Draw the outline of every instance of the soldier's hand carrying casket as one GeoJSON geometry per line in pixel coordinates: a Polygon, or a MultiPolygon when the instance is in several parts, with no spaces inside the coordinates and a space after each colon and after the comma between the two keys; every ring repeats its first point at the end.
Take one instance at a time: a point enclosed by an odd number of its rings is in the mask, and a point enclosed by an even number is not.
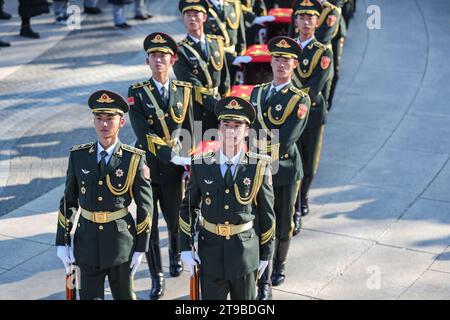
{"type": "Polygon", "coordinates": [[[232,64],[238,66],[239,66],[243,63],[248,63],[252,61],[252,58],[249,56],[238,56],[233,60],[232,64]]]}
{"type": "Polygon", "coordinates": [[[257,25],[265,26],[265,23],[274,21],[275,19],[275,17],[273,16],[259,16],[261,17],[256,17],[254,20],[254,24],[259,24],[257,25]]]}

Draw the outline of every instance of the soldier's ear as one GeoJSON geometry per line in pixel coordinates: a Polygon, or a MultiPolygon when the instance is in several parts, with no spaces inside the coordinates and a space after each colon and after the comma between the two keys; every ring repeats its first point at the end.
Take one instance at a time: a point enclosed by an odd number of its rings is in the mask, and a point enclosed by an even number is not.
{"type": "Polygon", "coordinates": [[[125,124],[125,117],[121,116],[119,122],[119,127],[122,128],[125,124]]]}
{"type": "Polygon", "coordinates": [[[145,60],[146,65],[149,65],[149,58],[147,55],[147,58],[145,60]]]}
{"type": "Polygon", "coordinates": [[[298,60],[296,59],[295,58],[293,64],[294,68],[297,68],[299,64],[298,60]]]}
{"type": "Polygon", "coordinates": [[[170,64],[173,65],[177,60],[177,55],[175,54],[176,55],[172,55],[170,60],[170,64]]]}

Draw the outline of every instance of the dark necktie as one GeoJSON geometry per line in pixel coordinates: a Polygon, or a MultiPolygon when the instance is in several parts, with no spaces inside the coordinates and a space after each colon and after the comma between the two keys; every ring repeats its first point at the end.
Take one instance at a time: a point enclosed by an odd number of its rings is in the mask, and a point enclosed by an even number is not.
{"type": "Polygon", "coordinates": [[[207,45],[203,44],[200,40],[196,45],[198,49],[201,53],[203,57],[203,58],[207,59],[207,55],[206,46],[207,45]]]}
{"type": "Polygon", "coordinates": [[[106,156],[109,154],[104,150],[100,152],[101,156],[101,159],[99,163],[99,172],[101,177],[105,176],[107,164],[106,163],[106,156]]]}
{"type": "Polygon", "coordinates": [[[224,178],[225,181],[225,185],[229,188],[231,188],[233,184],[233,180],[231,168],[233,164],[232,162],[226,162],[227,167],[224,178]]]}
{"type": "Polygon", "coordinates": [[[165,104],[166,106],[168,103],[168,94],[167,89],[163,86],[161,89],[161,96],[162,100],[165,104]]]}
{"type": "Polygon", "coordinates": [[[275,87],[272,87],[272,88],[267,96],[265,101],[268,102],[270,98],[276,94],[277,92],[275,87]]]}

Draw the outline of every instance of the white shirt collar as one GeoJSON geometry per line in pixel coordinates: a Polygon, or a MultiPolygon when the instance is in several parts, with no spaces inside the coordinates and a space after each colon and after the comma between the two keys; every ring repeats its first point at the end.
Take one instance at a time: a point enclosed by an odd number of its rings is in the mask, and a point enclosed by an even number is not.
{"type": "Polygon", "coordinates": [[[107,164],[114,150],[115,149],[118,142],[118,139],[115,143],[105,150],[98,141],[97,144],[97,162],[100,162],[101,158],[101,153],[104,149],[108,154],[105,158],[107,164]]]}
{"type": "Polygon", "coordinates": [[[275,87],[275,86],[274,87],[274,82],[272,81],[269,91],[270,94],[270,92],[272,89],[272,88],[276,87],[275,88],[278,93],[281,89],[282,89],[287,85],[291,83],[291,80],[288,81],[288,82],[281,84],[275,87]]]}
{"type": "Polygon", "coordinates": [[[188,35],[194,42],[196,45],[199,41],[203,44],[205,44],[206,43],[205,38],[205,34],[202,34],[201,38],[199,39],[198,39],[193,36],[189,34],[188,35]]]}
{"type": "Polygon", "coordinates": [[[166,89],[168,93],[169,91],[169,84],[170,80],[166,81],[166,83],[162,84],[156,80],[157,79],[152,78],[157,88],[159,93],[161,93],[161,88],[164,86],[166,89]]]}
{"type": "Polygon", "coordinates": [[[233,164],[233,166],[236,166],[239,160],[240,156],[242,152],[241,150],[238,154],[236,154],[232,159],[228,159],[226,155],[223,153],[222,149],[220,149],[219,156],[219,163],[222,165],[226,163],[227,161],[231,161],[233,164]]]}
{"type": "Polygon", "coordinates": [[[314,36],[304,41],[301,41],[300,37],[297,38],[297,41],[301,46],[303,50],[315,37],[314,36]]]}
{"type": "Polygon", "coordinates": [[[223,5],[223,0],[210,0],[213,4],[215,6],[218,8],[219,8],[219,4],[223,9],[224,3],[223,5]]]}

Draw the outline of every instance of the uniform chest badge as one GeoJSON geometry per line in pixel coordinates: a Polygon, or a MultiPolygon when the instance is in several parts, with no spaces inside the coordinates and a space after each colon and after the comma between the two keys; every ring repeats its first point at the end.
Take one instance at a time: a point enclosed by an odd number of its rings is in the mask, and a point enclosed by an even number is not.
{"type": "Polygon", "coordinates": [[[176,108],[181,109],[183,105],[181,104],[183,103],[179,102],[176,104],[176,108]]]}
{"type": "Polygon", "coordinates": [[[279,104],[275,106],[275,110],[279,112],[280,111],[282,110],[282,106],[283,105],[279,104]]]}
{"type": "Polygon", "coordinates": [[[327,24],[330,28],[331,27],[336,23],[337,19],[338,18],[334,15],[329,15],[327,19],[327,24]]]}
{"type": "Polygon", "coordinates": [[[304,59],[303,62],[304,65],[308,65],[309,64],[309,60],[308,59],[304,59]]]}
{"type": "Polygon", "coordinates": [[[200,72],[196,69],[194,69],[193,72],[193,74],[198,75],[199,73],[200,72]]]}
{"type": "Polygon", "coordinates": [[[82,173],[85,174],[89,174],[90,172],[90,171],[85,169],[81,169],[82,173]]]}
{"type": "Polygon", "coordinates": [[[204,179],[204,182],[208,185],[210,185],[214,182],[212,180],[208,180],[204,179]]]}
{"type": "Polygon", "coordinates": [[[214,54],[215,57],[218,58],[220,57],[220,53],[217,51],[215,51],[214,54]]]}
{"type": "Polygon", "coordinates": [[[206,205],[210,205],[211,204],[211,200],[208,196],[205,200],[206,205]]]}
{"type": "Polygon", "coordinates": [[[145,163],[143,167],[144,178],[148,180],[150,180],[150,169],[145,163]]]}
{"type": "Polygon", "coordinates": [[[117,169],[115,172],[116,177],[119,177],[117,178],[123,177],[124,173],[125,172],[121,169],[117,169]]]}
{"type": "Polygon", "coordinates": [[[329,57],[325,56],[323,56],[321,60],[321,64],[320,64],[322,69],[324,69],[324,70],[328,68],[331,62],[331,59],[329,57]]]}
{"type": "Polygon", "coordinates": [[[243,179],[243,184],[247,186],[249,186],[251,183],[251,179],[247,177],[243,179]]]}
{"type": "Polygon", "coordinates": [[[308,109],[306,105],[304,104],[300,104],[298,108],[297,115],[298,119],[303,120],[306,116],[308,109]]]}
{"type": "Polygon", "coordinates": [[[82,186],[80,190],[82,194],[85,194],[86,193],[86,189],[83,185],[83,188],[82,186]]]}

